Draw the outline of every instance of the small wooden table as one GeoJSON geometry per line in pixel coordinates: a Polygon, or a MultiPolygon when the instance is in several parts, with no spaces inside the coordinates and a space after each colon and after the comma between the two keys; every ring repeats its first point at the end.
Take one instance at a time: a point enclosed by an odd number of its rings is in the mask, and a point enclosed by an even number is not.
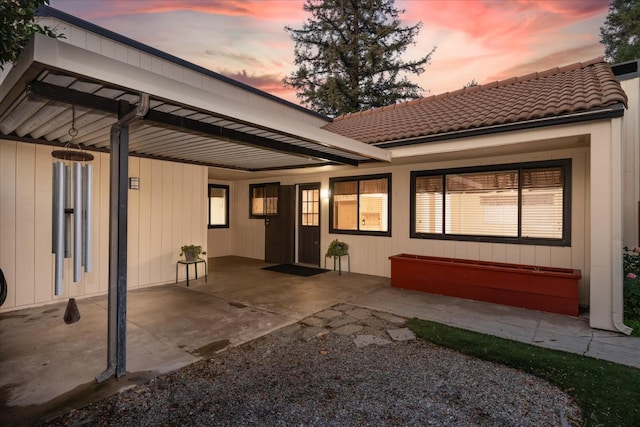
{"type": "Polygon", "coordinates": [[[198,258],[194,260],[178,260],[176,264],[176,283],[178,283],[178,268],[181,264],[186,266],[186,286],[189,287],[189,265],[195,265],[195,278],[198,279],[198,269],[197,265],[200,263],[204,263],[205,267],[205,282],[207,282],[208,271],[207,268],[207,263],[205,259],[198,258]]]}

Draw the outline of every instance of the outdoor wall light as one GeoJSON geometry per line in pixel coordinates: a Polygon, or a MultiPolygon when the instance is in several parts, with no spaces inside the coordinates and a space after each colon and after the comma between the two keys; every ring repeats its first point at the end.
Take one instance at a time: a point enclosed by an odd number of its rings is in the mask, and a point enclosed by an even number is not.
{"type": "Polygon", "coordinates": [[[321,198],[324,199],[328,199],[329,197],[329,190],[327,188],[323,188],[322,190],[321,188],[321,198]]]}
{"type": "Polygon", "coordinates": [[[129,177],[129,189],[134,190],[139,190],[140,178],[138,177],[129,177]]]}

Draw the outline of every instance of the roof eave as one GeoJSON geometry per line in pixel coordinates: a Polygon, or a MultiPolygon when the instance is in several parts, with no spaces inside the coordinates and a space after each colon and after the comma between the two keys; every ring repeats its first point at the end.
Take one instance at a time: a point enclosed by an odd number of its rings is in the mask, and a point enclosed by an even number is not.
{"type": "Polygon", "coordinates": [[[391,162],[391,153],[386,150],[309,125],[289,120],[274,113],[248,105],[238,103],[194,87],[142,69],[40,34],[36,34],[0,86],[0,106],[10,103],[25,90],[30,79],[25,77],[24,73],[35,67],[50,68],[88,77],[103,82],[108,82],[140,92],[148,93],[161,98],[209,111],[266,129],[271,129],[280,133],[294,134],[298,137],[317,144],[369,158],[378,161],[391,162]]]}
{"type": "Polygon", "coordinates": [[[586,111],[518,122],[450,132],[441,133],[430,135],[391,141],[387,141],[371,144],[377,147],[386,149],[427,143],[431,142],[442,141],[495,134],[505,132],[516,131],[583,122],[615,118],[623,116],[625,107],[621,102],[607,107],[586,111]]]}

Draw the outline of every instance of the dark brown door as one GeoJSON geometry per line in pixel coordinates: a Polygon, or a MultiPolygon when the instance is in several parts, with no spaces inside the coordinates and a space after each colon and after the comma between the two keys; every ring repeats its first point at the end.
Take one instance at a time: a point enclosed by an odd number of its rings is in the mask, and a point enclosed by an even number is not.
{"type": "Polygon", "coordinates": [[[295,186],[275,185],[268,185],[265,192],[268,204],[270,202],[278,208],[274,209],[268,209],[265,218],[265,261],[272,263],[293,263],[295,259],[295,186]]]}
{"type": "Polygon", "coordinates": [[[310,184],[300,184],[299,189],[298,201],[299,205],[299,215],[298,222],[299,226],[298,249],[298,261],[301,263],[320,265],[320,183],[314,183],[310,184]]]}

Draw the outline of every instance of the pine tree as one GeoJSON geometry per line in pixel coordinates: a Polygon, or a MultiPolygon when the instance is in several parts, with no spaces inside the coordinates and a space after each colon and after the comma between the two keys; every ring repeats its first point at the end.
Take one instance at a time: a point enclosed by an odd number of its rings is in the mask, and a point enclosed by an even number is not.
{"type": "Polygon", "coordinates": [[[312,14],[301,29],[285,28],[295,42],[295,65],[299,68],[283,81],[285,85],[296,89],[298,98],[309,108],[329,116],[339,115],[392,104],[405,100],[418,98],[424,89],[408,80],[408,75],[423,73],[436,47],[419,60],[405,62],[400,58],[408,46],[414,44],[414,39],[422,27],[421,23],[407,27],[401,26],[399,16],[405,11],[396,9],[393,0],[306,0],[303,9],[312,14]]]}
{"type": "Polygon", "coordinates": [[[608,16],[607,16],[603,27],[600,27],[601,43],[605,45],[605,53],[608,60],[614,63],[623,62],[640,58],[640,0],[614,0],[610,3],[608,16]]]}

